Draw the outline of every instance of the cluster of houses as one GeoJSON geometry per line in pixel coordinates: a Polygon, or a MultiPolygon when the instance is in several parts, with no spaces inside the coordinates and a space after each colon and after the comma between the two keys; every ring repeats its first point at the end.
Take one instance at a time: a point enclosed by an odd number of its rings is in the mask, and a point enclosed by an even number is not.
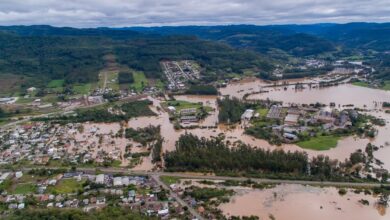
{"type": "MultiPolygon", "coordinates": [[[[359,115],[357,111],[352,109],[344,110],[339,110],[329,107],[319,108],[308,106],[293,105],[289,106],[275,105],[270,106],[270,107],[265,118],[271,121],[275,121],[275,123],[270,126],[275,133],[286,141],[295,141],[299,140],[297,133],[298,134],[304,131],[312,130],[311,128],[315,127],[320,128],[321,131],[327,131],[327,132],[338,129],[349,129],[352,125],[352,121],[356,119],[359,115]]],[[[251,109],[247,109],[241,116],[241,121],[246,127],[252,118],[258,118],[260,114],[251,109]]]]}
{"type": "MultiPolygon", "coordinates": [[[[13,194],[4,190],[0,196],[0,202],[5,203],[8,209],[22,209],[26,208],[26,198],[30,196],[35,198],[36,204],[28,204],[31,206],[45,208],[79,208],[88,211],[105,207],[109,201],[116,201],[120,206],[127,207],[133,210],[137,210],[146,215],[151,216],[158,216],[162,219],[170,219],[170,210],[174,209],[176,214],[184,214],[184,209],[175,201],[170,196],[167,200],[158,197],[162,191],[161,188],[154,179],[143,176],[114,176],[110,174],[88,174],[76,171],[72,172],[58,174],[53,177],[48,177],[43,180],[38,180],[34,183],[36,186],[36,191],[25,194],[13,194]],[[72,193],[52,193],[48,187],[55,187],[60,182],[68,179],[79,182],[83,188],[82,193],[70,192],[72,193]]],[[[22,172],[9,172],[1,174],[2,178],[10,180],[17,185],[22,172]]]]}
{"type": "Polygon", "coordinates": [[[24,125],[20,125],[15,128],[0,130],[0,164],[13,164],[22,161],[28,161],[32,164],[45,165],[50,161],[60,160],[75,164],[92,162],[103,163],[109,160],[121,160],[125,150],[126,144],[123,137],[117,137],[110,131],[101,131],[96,127],[92,126],[88,127],[84,130],[84,124],[74,123],[70,123],[66,125],[53,124],[44,122],[35,122],[24,125]]]}
{"type": "Polygon", "coordinates": [[[193,67],[193,61],[185,60],[183,61],[165,61],[161,62],[162,68],[163,66],[163,71],[165,75],[169,82],[168,87],[169,90],[181,90],[186,89],[186,82],[190,80],[199,79],[200,77],[200,73],[197,69],[193,67]]]}
{"type": "Polygon", "coordinates": [[[192,123],[200,121],[199,120],[199,118],[197,114],[197,108],[190,108],[182,109],[179,111],[173,106],[168,106],[167,108],[172,115],[176,115],[179,117],[179,121],[184,124],[192,123]]]}

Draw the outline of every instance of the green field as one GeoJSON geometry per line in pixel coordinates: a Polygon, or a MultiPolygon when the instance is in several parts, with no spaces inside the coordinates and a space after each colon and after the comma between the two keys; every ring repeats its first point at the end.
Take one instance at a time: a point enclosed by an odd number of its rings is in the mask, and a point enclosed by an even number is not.
{"type": "Polygon", "coordinates": [[[160,178],[162,182],[163,182],[167,185],[175,184],[180,182],[180,177],[165,176],[161,176],[160,178]]]}
{"type": "Polygon", "coordinates": [[[23,184],[18,184],[12,192],[14,194],[23,194],[34,193],[36,190],[36,186],[34,184],[30,183],[21,183],[23,184]]]}
{"type": "MultiPolygon", "coordinates": [[[[377,89],[380,89],[388,91],[390,90],[390,81],[388,80],[386,81],[385,81],[383,86],[382,86],[377,89]]],[[[369,84],[365,82],[360,82],[361,81],[357,82],[353,82],[352,84],[356,86],[366,87],[370,87],[370,85],[369,84]]]]}
{"type": "Polygon", "coordinates": [[[82,189],[82,185],[83,181],[78,182],[77,180],[73,179],[64,179],[62,180],[54,186],[49,186],[48,188],[48,192],[55,194],[63,194],[77,192],[77,191],[82,189]]]}
{"type": "Polygon", "coordinates": [[[87,94],[91,91],[92,85],[91,83],[86,83],[88,84],[77,84],[73,85],[73,91],[78,94],[87,94]]]}
{"type": "Polygon", "coordinates": [[[166,107],[170,106],[174,106],[175,107],[177,111],[179,111],[183,109],[194,108],[198,108],[202,107],[202,104],[200,103],[193,103],[185,101],[177,100],[173,101],[169,101],[162,103],[162,106],[166,107]]]}
{"type": "Polygon", "coordinates": [[[353,82],[352,84],[356,86],[367,87],[369,87],[369,84],[365,82],[357,81],[359,82],[353,82]]]}
{"type": "Polygon", "coordinates": [[[144,73],[143,72],[135,71],[133,73],[134,83],[130,84],[130,87],[135,89],[137,92],[141,92],[143,90],[144,86],[146,86],[148,85],[148,81],[144,73]]]}
{"type": "Polygon", "coordinates": [[[58,79],[60,80],[53,80],[48,83],[47,87],[50,88],[54,88],[63,87],[64,83],[64,80],[62,79],[58,79]]]}
{"type": "Polygon", "coordinates": [[[260,114],[260,117],[265,117],[268,113],[268,109],[264,108],[259,108],[261,109],[257,109],[256,112],[260,114]]]}
{"type": "Polygon", "coordinates": [[[390,91],[390,80],[386,81],[385,80],[385,85],[381,88],[388,91],[390,91]]]}
{"type": "Polygon", "coordinates": [[[301,147],[302,148],[316,150],[320,151],[324,150],[328,150],[337,146],[337,143],[340,138],[335,136],[316,136],[318,137],[313,137],[309,139],[311,140],[297,142],[297,145],[301,147]]]}

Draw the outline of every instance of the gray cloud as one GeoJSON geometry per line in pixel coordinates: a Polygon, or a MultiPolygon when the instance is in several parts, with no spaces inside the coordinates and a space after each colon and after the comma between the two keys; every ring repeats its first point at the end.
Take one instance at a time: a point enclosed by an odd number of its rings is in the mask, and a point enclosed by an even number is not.
{"type": "Polygon", "coordinates": [[[274,1],[270,0],[173,0],[52,0],[0,0],[0,25],[20,25],[47,24],[57,26],[89,27],[108,26],[112,27],[135,26],[178,25],[204,25],[227,24],[279,24],[336,22],[341,23],[359,21],[390,22],[390,0],[278,0],[274,1]]]}

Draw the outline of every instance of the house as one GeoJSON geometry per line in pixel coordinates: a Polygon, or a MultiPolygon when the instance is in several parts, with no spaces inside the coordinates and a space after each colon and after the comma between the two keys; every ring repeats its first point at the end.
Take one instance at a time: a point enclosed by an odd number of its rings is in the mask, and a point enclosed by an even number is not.
{"type": "Polygon", "coordinates": [[[37,90],[36,89],[35,87],[31,87],[26,90],[28,93],[31,93],[37,90]]]}
{"type": "Polygon", "coordinates": [[[16,98],[12,97],[8,97],[6,98],[0,98],[0,104],[12,104],[16,102],[16,98]]]}
{"type": "Polygon", "coordinates": [[[0,181],[3,181],[7,179],[11,176],[11,173],[9,172],[5,172],[7,173],[3,173],[0,177],[0,181]]]}
{"type": "Polygon", "coordinates": [[[98,197],[96,200],[96,204],[99,205],[104,205],[106,201],[105,197],[98,197]]]}
{"type": "Polygon", "coordinates": [[[194,115],[184,115],[186,116],[181,116],[180,120],[182,121],[180,122],[197,122],[198,120],[198,118],[194,115]]]}
{"type": "Polygon", "coordinates": [[[196,110],[197,112],[196,108],[189,108],[187,109],[183,109],[180,111],[180,115],[189,115],[196,114],[196,110]]]}
{"type": "Polygon", "coordinates": [[[298,122],[300,116],[301,115],[297,114],[288,113],[286,117],[285,116],[284,124],[289,125],[296,125],[298,122]]]}
{"type": "Polygon", "coordinates": [[[266,117],[270,119],[280,119],[282,111],[282,107],[277,105],[272,105],[269,111],[270,112],[268,112],[266,117]]]}
{"type": "Polygon", "coordinates": [[[336,120],[335,119],[332,115],[331,111],[323,110],[319,111],[314,117],[317,121],[324,123],[332,123],[336,120]]]}
{"type": "Polygon", "coordinates": [[[244,121],[245,120],[249,121],[253,116],[254,114],[254,110],[250,109],[248,109],[242,114],[241,119],[242,120],[244,121]]]}
{"type": "Polygon", "coordinates": [[[19,209],[24,209],[25,206],[24,203],[19,203],[18,208],[19,209]]]}
{"type": "Polygon", "coordinates": [[[170,112],[176,112],[176,108],[173,106],[169,106],[167,107],[170,112]]]}
{"type": "Polygon", "coordinates": [[[105,182],[105,175],[104,174],[100,174],[96,176],[96,178],[95,182],[98,184],[104,184],[105,182]]]}
{"type": "Polygon", "coordinates": [[[158,213],[159,216],[164,216],[169,214],[169,209],[161,209],[163,210],[159,210],[158,213]]]}
{"type": "Polygon", "coordinates": [[[23,175],[22,171],[19,171],[15,173],[16,180],[17,179],[18,179],[23,176],[23,175]]]}
{"type": "Polygon", "coordinates": [[[113,185],[116,186],[122,186],[123,185],[122,181],[122,177],[115,177],[113,181],[113,185]]]}
{"type": "Polygon", "coordinates": [[[285,133],[284,132],[283,137],[290,140],[298,140],[298,137],[296,135],[289,133],[285,133]]]}

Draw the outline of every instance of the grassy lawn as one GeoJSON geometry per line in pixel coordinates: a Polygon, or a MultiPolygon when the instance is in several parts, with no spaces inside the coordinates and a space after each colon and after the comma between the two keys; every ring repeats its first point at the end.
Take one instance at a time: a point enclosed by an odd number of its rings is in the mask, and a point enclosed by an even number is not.
{"type": "Polygon", "coordinates": [[[386,81],[385,80],[385,85],[381,88],[388,91],[390,90],[390,80],[386,81]]]}
{"type": "Polygon", "coordinates": [[[164,82],[163,82],[159,79],[155,80],[157,79],[152,79],[154,80],[149,80],[149,84],[152,86],[156,87],[162,90],[166,87],[165,86],[164,82]]]}
{"type": "Polygon", "coordinates": [[[134,88],[137,92],[139,92],[143,90],[144,86],[148,85],[148,81],[146,77],[143,72],[135,71],[133,73],[134,83],[130,84],[130,87],[134,88]]]}
{"type": "Polygon", "coordinates": [[[47,87],[50,91],[55,92],[62,92],[63,90],[64,82],[65,81],[62,79],[57,80],[53,80],[48,83],[47,87]]]}
{"type": "Polygon", "coordinates": [[[50,88],[54,88],[63,87],[64,83],[64,80],[62,79],[58,79],[60,80],[53,80],[48,83],[47,87],[50,88]]]}
{"type": "MultiPolygon", "coordinates": [[[[385,81],[383,86],[382,86],[377,89],[380,89],[388,91],[390,90],[390,80],[386,80],[388,81],[385,81]]],[[[368,83],[364,82],[353,82],[352,84],[356,86],[366,87],[370,87],[370,85],[368,83]]]]}
{"type": "Polygon", "coordinates": [[[82,188],[83,181],[78,182],[77,180],[73,179],[64,179],[62,180],[54,186],[49,186],[48,188],[48,192],[53,193],[60,194],[64,194],[76,192],[79,190],[83,189],[82,188]]]}
{"type": "Polygon", "coordinates": [[[161,176],[160,178],[162,182],[163,182],[167,185],[176,184],[174,183],[179,183],[180,181],[180,177],[166,176],[161,176]]]}
{"type": "Polygon", "coordinates": [[[200,103],[195,103],[184,101],[178,100],[174,100],[176,101],[168,101],[161,104],[165,107],[169,106],[173,106],[175,107],[177,111],[179,111],[183,109],[194,108],[198,108],[202,107],[202,104],[200,103]]]}
{"type": "Polygon", "coordinates": [[[319,151],[324,150],[328,150],[337,146],[337,143],[340,138],[335,136],[319,136],[317,137],[313,137],[309,140],[307,141],[303,141],[297,142],[297,145],[301,147],[306,149],[319,150],[319,151]]]}
{"type": "Polygon", "coordinates": [[[92,84],[90,83],[86,83],[88,84],[77,84],[73,86],[73,91],[78,94],[88,94],[90,91],[92,87],[92,84]]]}
{"type": "Polygon", "coordinates": [[[43,103],[44,102],[49,103],[53,103],[58,101],[58,99],[57,95],[51,94],[49,94],[45,96],[42,98],[43,103]]]}
{"type": "Polygon", "coordinates": [[[353,82],[352,84],[356,86],[367,87],[369,87],[369,84],[368,83],[359,81],[360,82],[353,82]]]}
{"type": "Polygon", "coordinates": [[[268,109],[264,108],[259,108],[261,109],[257,109],[256,112],[260,114],[260,117],[265,117],[268,113],[268,109]]]}
{"type": "Polygon", "coordinates": [[[34,193],[36,190],[36,186],[34,184],[30,183],[20,183],[22,184],[18,184],[12,192],[14,194],[23,194],[34,193]]]}

